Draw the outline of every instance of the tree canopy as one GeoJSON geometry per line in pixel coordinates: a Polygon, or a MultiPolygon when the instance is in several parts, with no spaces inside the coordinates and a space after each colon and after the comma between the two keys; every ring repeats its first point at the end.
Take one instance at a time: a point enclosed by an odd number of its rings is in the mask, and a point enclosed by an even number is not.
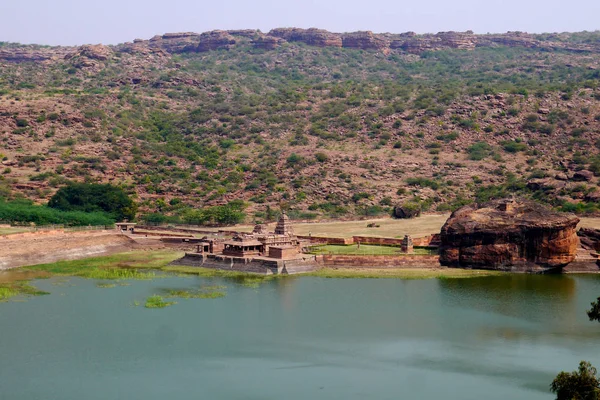
{"type": "Polygon", "coordinates": [[[600,322],[600,296],[596,301],[591,303],[592,308],[586,312],[590,320],[591,321],[595,321],[593,320],[600,322]]]}
{"type": "Polygon", "coordinates": [[[118,220],[126,219],[131,220],[135,218],[137,207],[136,203],[131,199],[123,189],[109,184],[70,183],[70,184],[58,190],[56,194],[51,198],[48,204],[49,207],[65,211],[72,211],[95,212],[101,211],[106,213],[118,220]]]}
{"type": "Polygon", "coordinates": [[[578,370],[570,373],[564,372],[559,373],[550,386],[552,392],[556,394],[556,400],[600,400],[600,380],[597,375],[597,370],[588,361],[581,361],[578,370]]]}

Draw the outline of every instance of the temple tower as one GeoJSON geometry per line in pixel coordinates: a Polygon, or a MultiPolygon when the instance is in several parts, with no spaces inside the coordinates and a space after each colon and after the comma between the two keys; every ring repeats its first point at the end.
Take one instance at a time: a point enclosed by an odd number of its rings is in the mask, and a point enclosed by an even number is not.
{"type": "Polygon", "coordinates": [[[280,218],[275,229],[275,234],[280,235],[286,235],[290,236],[294,235],[294,234],[290,220],[288,216],[284,213],[283,213],[280,218]]]}

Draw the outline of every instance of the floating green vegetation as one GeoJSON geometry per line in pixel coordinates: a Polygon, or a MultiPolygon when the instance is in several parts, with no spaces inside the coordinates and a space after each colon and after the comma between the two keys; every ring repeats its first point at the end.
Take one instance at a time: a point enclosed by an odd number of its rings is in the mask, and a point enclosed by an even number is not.
{"type": "Polygon", "coordinates": [[[222,290],[226,288],[225,286],[205,286],[198,289],[165,289],[167,297],[172,298],[182,298],[189,299],[193,298],[208,299],[213,299],[218,298],[225,297],[226,293],[222,290]]]}
{"type": "MultiPolygon", "coordinates": [[[[152,271],[140,271],[139,269],[160,269],[183,255],[182,251],[162,250],[160,251],[135,251],[100,257],[96,257],[80,260],[63,261],[20,268],[17,274],[0,283],[0,301],[4,301],[19,295],[27,296],[44,295],[49,293],[41,291],[30,285],[27,281],[31,279],[48,278],[54,276],[70,277],[69,276],[101,280],[152,279],[160,277],[152,271]]],[[[100,283],[97,287],[112,287],[113,283],[105,284],[100,283]]],[[[54,283],[58,285],[66,285],[68,281],[54,283]]],[[[121,287],[127,283],[119,283],[121,287]]]]}
{"type": "Polygon", "coordinates": [[[406,279],[430,279],[434,278],[443,279],[469,278],[489,276],[497,276],[503,274],[502,272],[494,271],[454,269],[439,268],[434,269],[414,268],[409,269],[399,268],[393,268],[379,269],[375,268],[353,269],[346,269],[324,268],[304,275],[309,276],[325,278],[346,278],[369,279],[387,278],[406,279]]]}
{"type": "Polygon", "coordinates": [[[197,267],[175,266],[168,266],[161,269],[164,271],[185,274],[189,274],[207,278],[210,277],[222,278],[233,283],[248,287],[257,287],[261,284],[274,279],[280,279],[284,277],[283,275],[264,275],[235,271],[229,271],[197,267]]]}
{"type": "Polygon", "coordinates": [[[146,300],[145,307],[148,308],[164,308],[178,303],[175,302],[166,302],[161,295],[153,295],[146,300]]]}
{"type": "Polygon", "coordinates": [[[91,279],[110,280],[132,279],[145,280],[154,279],[157,275],[153,272],[142,272],[137,270],[124,268],[110,268],[108,269],[98,269],[86,270],[74,275],[79,277],[91,279]]]}
{"type": "Polygon", "coordinates": [[[97,283],[96,287],[97,286],[99,288],[112,288],[116,287],[116,284],[114,283],[97,283]]]}
{"type": "Polygon", "coordinates": [[[211,299],[224,297],[227,293],[220,291],[208,291],[208,292],[200,290],[191,290],[182,289],[178,290],[167,290],[168,296],[166,297],[173,298],[182,298],[189,299],[194,298],[207,299],[211,299]]]}
{"type": "Polygon", "coordinates": [[[4,301],[15,296],[19,294],[19,292],[10,288],[4,287],[0,287],[0,301],[4,301]]]}
{"type": "Polygon", "coordinates": [[[47,292],[41,291],[28,283],[24,281],[18,281],[14,282],[0,284],[0,302],[7,301],[17,296],[37,296],[50,294],[47,292]]]}

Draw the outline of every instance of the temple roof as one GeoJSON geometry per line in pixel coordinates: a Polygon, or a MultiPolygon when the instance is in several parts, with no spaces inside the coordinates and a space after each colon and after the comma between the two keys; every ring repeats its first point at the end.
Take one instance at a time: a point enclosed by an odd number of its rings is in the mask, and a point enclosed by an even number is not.
{"type": "Polygon", "coordinates": [[[294,234],[290,219],[289,218],[285,213],[283,213],[280,218],[275,229],[275,234],[282,235],[292,235],[294,234]]]}

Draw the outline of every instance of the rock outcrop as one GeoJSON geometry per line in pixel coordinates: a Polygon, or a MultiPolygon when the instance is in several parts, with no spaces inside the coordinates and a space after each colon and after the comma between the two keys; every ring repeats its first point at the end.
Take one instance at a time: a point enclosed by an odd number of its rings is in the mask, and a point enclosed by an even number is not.
{"type": "Polygon", "coordinates": [[[394,207],[394,210],[393,215],[395,218],[402,219],[408,219],[417,217],[421,215],[421,207],[409,206],[404,205],[406,206],[398,206],[394,207]]]}
{"type": "Polygon", "coordinates": [[[445,266],[454,267],[488,269],[508,271],[539,272],[558,270],[575,259],[579,241],[577,236],[576,229],[579,219],[573,215],[554,212],[539,204],[528,201],[497,200],[486,203],[466,206],[454,212],[443,227],[441,232],[440,263],[445,266]]]}
{"type": "Polygon", "coordinates": [[[78,47],[75,51],[71,52],[63,58],[68,61],[77,68],[96,70],[102,67],[104,62],[111,58],[114,54],[112,49],[106,46],[98,44],[100,45],[85,45],[78,47]]]}
{"type": "MultiPolygon", "coordinates": [[[[200,38],[200,34],[191,32],[182,32],[180,33],[167,33],[161,36],[159,35],[155,36],[149,40],[147,44],[150,48],[163,50],[169,53],[183,53],[196,51],[200,38]]],[[[137,40],[133,43],[142,44],[142,42],[137,40]]]]}
{"type": "Polygon", "coordinates": [[[277,28],[270,31],[267,35],[280,38],[289,42],[302,42],[312,46],[321,47],[342,47],[342,36],[339,34],[320,29],[312,28],[308,29],[294,28],[277,28]]]}
{"type": "MultiPolygon", "coordinates": [[[[600,54],[600,43],[573,43],[568,40],[570,34],[557,34],[553,36],[542,36],[519,32],[509,32],[502,34],[475,35],[472,31],[460,32],[453,31],[419,35],[413,32],[397,34],[384,33],[378,34],[368,31],[345,33],[337,33],[315,28],[306,29],[298,28],[276,28],[265,34],[258,30],[247,29],[222,31],[217,30],[200,34],[192,32],[167,33],[155,36],[148,40],[136,39],[132,42],[109,47],[115,52],[122,52],[134,54],[156,54],[160,56],[192,52],[203,52],[220,49],[228,49],[241,43],[251,43],[256,48],[271,50],[286,42],[300,42],[317,47],[340,47],[367,50],[388,54],[393,51],[420,55],[427,51],[435,51],[447,49],[473,50],[477,47],[524,47],[549,51],[560,50],[570,52],[600,54]]],[[[76,51],[76,47],[47,47],[35,45],[8,44],[0,47],[0,61],[19,62],[35,62],[59,60],[71,52],[76,51]]]]}
{"type": "Polygon", "coordinates": [[[213,50],[224,49],[229,49],[236,43],[236,39],[231,35],[225,31],[215,30],[216,31],[207,32],[200,35],[197,50],[199,52],[204,52],[213,50]]]}
{"type": "Polygon", "coordinates": [[[342,47],[346,48],[350,48],[368,50],[376,50],[385,52],[389,51],[390,46],[390,42],[380,36],[374,34],[370,31],[364,31],[362,32],[355,32],[342,35],[342,47]]]}
{"type": "Polygon", "coordinates": [[[268,50],[274,49],[280,46],[280,45],[286,41],[277,37],[261,35],[254,38],[251,43],[256,48],[268,50]]]}

